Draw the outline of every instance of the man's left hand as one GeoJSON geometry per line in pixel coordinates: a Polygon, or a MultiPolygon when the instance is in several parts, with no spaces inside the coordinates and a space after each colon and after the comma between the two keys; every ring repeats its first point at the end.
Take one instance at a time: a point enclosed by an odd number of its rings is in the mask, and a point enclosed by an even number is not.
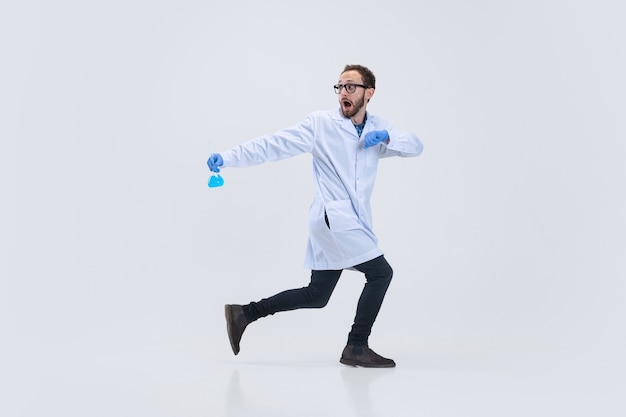
{"type": "Polygon", "coordinates": [[[379,131],[375,131],[369,132],[365,135],[364,142],[364,148],[368,148],[377,145],[377,144],[388,140],[389,138],[388,132],[385,130],[381,130],[379,131]]]}

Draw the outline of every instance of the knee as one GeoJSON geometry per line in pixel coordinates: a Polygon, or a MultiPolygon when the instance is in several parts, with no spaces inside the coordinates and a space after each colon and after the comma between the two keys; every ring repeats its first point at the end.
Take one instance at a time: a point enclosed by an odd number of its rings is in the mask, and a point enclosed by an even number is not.
{"type": "Polygon", "coordinates": [[[316,309],[320,309],[325,307],[328,303],[328,300],[319,300],[319,301],[310,305],[310,308],[316,309]]]}
{"type": "Polygon", "coordinates": [[[391,265],[387,264],[387,266],[385,269],[385,275],[384,275],[386,280],[391,281],[391,278],[393,278],[393,267],[392,269],[391,265]]]}
{"type": "Polygon", "coordinates": [[[386,273],[383,277],[384,282],[386,282],[388,286],[389,285],[393,277],[393,271],[391,267],[390,266],[388,270],[386,273]]]}
{"type": "Polygon", "coordinates": [[[321,308],[325,307],[328,303],[330,298],[331,293],[324,292],[319,290],[315,288],[309,288],[309,298],[308,302],[309,308],[321,308]]]}
{"type": "Polygon", "coordinates": [[[393,277],[393,268],[388,264],[386,264],[382,267],[374,274],[368,277],[368,281],[374,281],[389,284],[393,277]]]}

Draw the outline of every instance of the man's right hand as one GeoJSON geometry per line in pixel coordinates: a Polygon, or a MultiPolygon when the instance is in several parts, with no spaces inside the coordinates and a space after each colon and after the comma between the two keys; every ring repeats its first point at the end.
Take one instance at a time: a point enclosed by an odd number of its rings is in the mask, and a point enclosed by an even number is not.
{"type": "Polygon", "coordinates": [[[207,162],[207,164],[209,168],[212,172],[220,172],[220,171],[219,167],[223,165],[223,160],[222,156],[218,153],[214,153],[216,154],[211,154],[207,162]]]}

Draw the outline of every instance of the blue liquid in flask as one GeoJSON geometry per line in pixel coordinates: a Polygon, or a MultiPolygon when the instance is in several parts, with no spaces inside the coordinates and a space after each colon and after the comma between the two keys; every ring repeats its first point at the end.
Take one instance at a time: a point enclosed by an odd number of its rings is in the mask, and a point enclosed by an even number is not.
{"type": "Polygon", "coordinates": [[[220,187],[224,185],[224,181],[220,174],[214,174],[209,178],[208,185],[209,188],[213,188],[220,187]]]}

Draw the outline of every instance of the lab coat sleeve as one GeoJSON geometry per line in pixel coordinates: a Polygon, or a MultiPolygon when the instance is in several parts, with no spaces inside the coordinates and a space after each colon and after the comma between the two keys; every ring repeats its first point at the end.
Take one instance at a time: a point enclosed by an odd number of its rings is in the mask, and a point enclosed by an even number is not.
{"type": "Polygon", "coordinates": [[[389,143],[382,146],[380,150],[380,157],[400,156],[403,157],[412,157],[420,155],[423,149],[423,145],[417,136],[411,133],[389,127],[387,129],[389,136],[389,143]]]}
{"type": "Polygon", "coordinates": [[[272,162],[295,156],[304,153],[311,153],[314,143],[314,131],[315,121],[313,116],[309,115],[304,121],[292,127],[278,131],[272,134],[259,137],[241,144],[225,152],[221,153],[224,163],[223,167],[246,167],[268,162],[272,162]]]}

